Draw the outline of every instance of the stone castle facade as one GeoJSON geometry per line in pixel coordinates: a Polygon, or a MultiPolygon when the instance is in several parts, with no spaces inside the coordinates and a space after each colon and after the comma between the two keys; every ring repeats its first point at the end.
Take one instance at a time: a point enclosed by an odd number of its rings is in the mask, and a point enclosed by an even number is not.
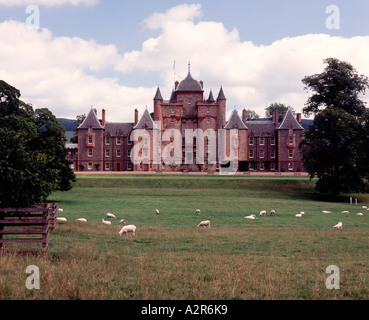
{"type": "Polygon", "coordinates": [[[187,77],[181,82],[176,81],[170,99],[164,101],[159,86],[153,99],[153,114],[146,109],[140,118],[137,109],[134,112],[134,122],[106,122],[103,109],[100,120],[96,110],[92,108],[78,128],[78,151],[74,166],[76,171],[173,171],[196,172],[225,170],[230,167],[237,171],[284,172],[296,172],[303,171],[302,161],[298,146],[303,137],[303,128],[301,124],[301,114],[294,115],[290,108],[281,118],[276,111],[270,121],[246,121],[246,109],[240,115],[235,109],[226,120],[226,99],[222,86],[215,99],[211,89],[205,98],[203,82],[192,78],[189,68],[187,77]]]}

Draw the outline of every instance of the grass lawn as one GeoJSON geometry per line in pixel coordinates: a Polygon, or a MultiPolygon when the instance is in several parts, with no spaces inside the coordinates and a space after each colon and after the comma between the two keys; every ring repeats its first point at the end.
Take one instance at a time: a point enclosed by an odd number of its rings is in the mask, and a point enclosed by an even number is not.
{"type": "Polygon", "coordinates": [[[79,175],[73,189],[67,193],[57,192],[49,198],[53,201],[61,201],[59,207],[65,210],[58,215],[67,217],[67,223],[57,225],[55,231],[50,234],[49,252],[47,256],[27,254],[0,254],[1,273],[0,278],[0,299],[122,299],[126,300],[169,299],[211,300],[252,299],[369,299],[369,212],[360,207],[369,203],[369,195],[357,195],[360,205],[350,205],[347,197],[334,202],[314,196],[314,182],[304,177],[207,176],[177,176],[153,175],[147,176],[125,175],[79,175]],[[41,290],[28,290],[25,286],[26,277],[25,270],[28,265],[36,265],[40,268],[41,290]],[[326,267],[336,265],[340,272],[340,290],[326,289],[326,267]],[[136,236],[119,237],[118,232],[122,226],[118,221],[123,218],[137,226],[136,236]],[[101,223],[108,211],[118,216],[109,227],[101,223]],[[211,220],[211,229],[195,227],[201,220],[211,220]],[[333,230],[332,226],[341,220],[344,230],[333,230]],[[256,214],[256,220],[245,220],[245,215],[256,214]],[[72,221],[78,218],[87,218],[87,223],[72,221]],[[267,210],[267,216],[259,217],[260,210],[267,210]],[[302,218],[295,217],[301,210],[306,212],[302,218]],[[271,209],[276,209],[276,216],[268,216],[271,209]],[[332,215],[323,214],[322,210],[332,210],[332,215]],[[197,216],[194,211],[201,208],[201,215],[197,216]],[[350,214],[341,214],[342,210],[349,210],[350,214]],[[361,211],[365,216],[355,216],[361,211]],[[157,207],[161,214],[154,214],[157,207]]]}

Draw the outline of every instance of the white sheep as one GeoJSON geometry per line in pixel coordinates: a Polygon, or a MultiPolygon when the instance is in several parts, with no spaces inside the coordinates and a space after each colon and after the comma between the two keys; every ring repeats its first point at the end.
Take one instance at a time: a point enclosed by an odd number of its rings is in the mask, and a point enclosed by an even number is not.
{"type": "Polygon", "coordinates": [[[270,211],[270,215],[272,216],[276,214],[276,211],[274,209],[270,211]]]}
{"type": "Polygon", "coordinates": [[[303,215],[306,213],[303,211],[301,211],[300,214],[303,215]]]}
{"type": "Polygon", "coordinates": [[[58,211],[62,212],[65,211],[61,208],[59,208],[58,211]]]}
{"type": "Polygon", "coordinates": [[[324,210],[323,212],[322,210],[322,213],[327,214],[333,214],[331,213],[333,212],[329,211],[324,210]]]}
{"type": "Polygon", "coordinates": [[[107,221],[103,219],[102,218],[102,223],[106,225],[111,225],[111,221],[107,221]]]}
{"type": "Polygon", "coordinates": [[[262,211],[260,211],[259,215],[262,216],[266,216],[266,211],[264,210],[262,211]]]}
{"type": "Polygon", "coordinates": [[[200,215],[201,212],[200,209],[197,209],[196,212],[197,215],[200,215]]]}
{"type": "Polygon", "coordinates": [[[83,222],[87,222],[87,219],[83,218],[77,218],[79,219],[75,219],[75,221],[83,222]]]}
{"type": "Polygon", "coordinates": [[[126,223],[126,219],[122,219],[121,218],[120,223],[124,223],[125,224],[126,223]]]}
{"type": "Polygon", "coordinates": [[[107,213],[106,216],[108,219],[111,218],[116,219],[116,216],[115,215],[111,213],[107,213]]]}
{"type": "Polygon", "coordinates": [[[156,215],[159,215],[159,210],[157,208],[155,212],[156,212],[156,215]]]}
{"type": "Polygon", "coordinates": [[[208,220],[204,220],[206,221],[202,221],[196,226],[198,227],[203,226],[201,227],[206,227],[206,225],[209,229],[210,227],[210,221],[208,220]]]}
{"type": "Polygon", "coordinates": [[[360,212],[360,213],[355,214],[358,216],[363,216],[363,213],[360,212]]]}
{"type": "Polygon", "coordinates": [[[301,212],[300,214],[295,214],[295,217],[302,217],[302,216],[301,212]]]}
{"type": "Polygon", "coordinates": [[[362,206],[362,209],[368,209],[368,207],[366,206],[362,206]]]}
{"type": "Polygon", "coordinates": [[[348,211],[343,211],[340,213],[347,214],[350,212],[348,211]]]}
{"type": "Polygon", "coordinates": [[[57,216],[56,221],[61,222],[67,222],[67,219],[64,217],[58,217],[57,216]]]}
{"type": "Polygon", "coordinates": [[[337,224],[333,226],[333,229],[342,229],[342,222],[338,222],[337,224]]]}
{"type": "Polygon", "coordinates": [[[132,233],[132,235],[135,235],[136,230],[136,226],[132,225],[127,225],[122,227],[118,234],[120,235],[118,236],[122,236],[122,234],[125,234],[132,233]]]}
{"type": "Polygon", "coordinates": [[[252,214],[248,216],[243,217],[246,219],[254,219],[257,217],[253,214],[252,214]]]}

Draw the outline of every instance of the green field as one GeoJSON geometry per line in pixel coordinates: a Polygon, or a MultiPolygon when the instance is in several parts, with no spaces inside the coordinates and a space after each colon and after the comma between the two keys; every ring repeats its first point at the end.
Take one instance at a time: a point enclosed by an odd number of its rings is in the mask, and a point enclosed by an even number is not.
{"type": "Polygon", "coordinates": [[[62,202],[57,205],[65,210],[57,215],[67,217],[68,222],[56,225],[56,230],[50,234],[49,252],[47,256],[27,254],[0,254],[1,273],[0,278],[0,299],[132,299],[136,300],[159,299],[221,300],[242,299],[302,299],[309,300],[332,299],[369,299],[369,212],[360,207],[369,203],[368,195],[353,195],[359,199],[359,205],[350,205],[347,196],[335,201],[317,197],[314,191],[315,182],[305,177],[288,177],[224,176],[150,175],[144,176],[117,174],[79,175],[72,190],[66,193],[58,192],[52,195],[49,200],[62,202]],[[24,284],[26,279],[25,269],[29,265],[36,265],[40,268],[41,290],[27,290],[24,284]],[[336,265],[340,272],[340,289],[330,291],[326,287],[326,267],[336,265]],[[136,236],[119,237],[118,232],[122,226],[118,221],[123,218],[137,226],[136,236]],[[109,227],[101,223],[108,211],[118,216],[109,227]],[[200,220],[211,220],[211,228],[196,228],[200,220]],[[343,221],[343,230],[333,230],[332,225],[343,221]],[[245,215],[256,214],[256,220],[245,220],[245,215]],[[72,221],[77,218],[87,218],[87,223],[72,221]],[[259,217],[260,210],[267,210],[267,216],[259,217]],[[302,218],[295,217],[301,210],[306,212],[302,218]],[[271,209],[276,209],[276,216],[268,216],[271,209]],[[332,215],[323,214],[322,210],[332,210],[332,215]],[[201,208],[201,215],[197,216],[194,211],[201,208]],[[342,210],[349,210],[350,214],[341,214],[342,210]],[[361,211],[365,216],[355,216],[361,211]],[[161,214],[154,214],[157,207],[161,214]]]}

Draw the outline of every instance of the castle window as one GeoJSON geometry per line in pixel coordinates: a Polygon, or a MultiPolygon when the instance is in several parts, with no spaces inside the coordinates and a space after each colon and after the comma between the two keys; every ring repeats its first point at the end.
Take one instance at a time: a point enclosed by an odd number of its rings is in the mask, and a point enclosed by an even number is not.
{"type": "Polygon", "coordinates": [[[293,169],[293,163],[289,163],[288,166],[288,170],[292,171],[293,169]]]}
{"type": "Polygon", "coordinates": [[[127,150],[127,156],[130,157],[131,155],[131,150],[127,150]]]}
{"type": "Polygon", "coordinates": [[[93,139],[92,135],[89,135],[88,138],[88,144],[93,144],[93,139]]]}
{"type": "Polygon", "coordinates": [[[116,155],[117,157],[121,157],[121,150],[119,149],[116,150],[116,155]]]}
{"type": "Polygon", "coordinates": [[[188,104],[192,103],[191,102],[191,97],[189,97],[188,100],[188,104]]]}
{"type": "Polygon", "coordinates": [[[208,105],[207,109],[207,113],[210,113],[210,107],[208,105]]]}
{"type": "Polygon", "coordinates": [[[116,144],[119,145],[121,144],[121,137],[117,137],[116,140],[116,144]]]}
{"type": "Polygon", "coordinates": [[[128,145],[132,145],[132,142],[130,134],[127,138],[127,143],[128,145]]]}
{"type": "Polygon", "coordinates": [[[88,149],[88,156],[91,157],[93,156],[93,149],[88,149]]]}
{"type": "Polygon", "coordinates": [[[253,145],[254,143],[254,137],[249,137],[249,145],[253,145]]]}
{"type": "Polygon", "coordinates": [[[274,171],[275,169],[275,163],[271,163],[271,170],[274,171]]]}
{"type": "Polygon", "coordinates": [[[110,163],[105,163],[105,168],[106,170],[110,170],[110,163]]]}
{"type": "Polygon", "coordinates": [[[210,123],[210,117],[207,117],[207,123],[210,123]]]}
{"type": "Polygon", "coordinates": [[[238,146],[238,138],[235,138],[234,141],[234,145],[237,146],[238,146]]]}
{"type": "Polygon", "coordinates": [[[174,123],[174,117],[172,115],[171,119],[171,123],[174,123]]]}
{"type": "Polygon", "coordinates": [[[264,137],[260,137],[260,145],[264,145],[264,137]]]}
{"type": "Polygon", "coordinates": [[[106,149],[105,154],[106,157],[110,157],[110,149],[106,149]]]}
{"type": "Polygon", "coordinates": [[[260,162],[260,170],[264,170],[265,169],[263,161],[261,164],[260,162]]]}
{"type": "Polygon", "coordinates": [[[271,150],[271,158],[275,158],[275,150],[271,150]]]}
{"type": "Polygon", "coordinates": [[[128,163],[127,165],[127,169],[130,170],[132,169],[132,163],[128,163]]]}
{"type": "Polygon", "coordinates": [[[174,107],[171,107],[171,113],[174,113],[174,107]]]}
{"type": "Polygon", "coordinates": [[[253,158],[254,156],[254,150],[249,150],[249,158],[253,158]]]}
{"type": "Polygon", "coordinates": [[[260,158],[264,158],[264,150],[260,150],[260,154],[259,152],[260,155],[260,158]]]}
{"type": "Polygon", "coordinates": [[[293,150],[289,150],[289,158],[293,158],[293,150]]]}
{"type": "Polygon", "coordinates": [[[275,137],[271,137],[271,145],[275,145],[275,137]]]}
{"type": "Polygon", "coordinates": [[[234,131],[234,135],[238,135],[238,128],[235,128],[234,131]]]}
{"type": "Polygon", "coordinates": [[[105,138],[105,142],[108,146],[110,143],[110,136],[106,136],[105,138]]]}
{"type": "Polygon", "coordinates": [[[252,170],[250,171],[254,170],[254,163],[250,163],[249,166],[249,170],[252,170]]]}
{"type": "Polygon", "coordinates": [[[88,170],[92,170],[92,163],[88,163],[88,170]]]}
{"type": "Polygon", "coordinates": [[[293,137],[294,136],[289,136],[289,144],[292,145],[294,144],[294,141],[292,140],[294,140],[293,137]]]}

